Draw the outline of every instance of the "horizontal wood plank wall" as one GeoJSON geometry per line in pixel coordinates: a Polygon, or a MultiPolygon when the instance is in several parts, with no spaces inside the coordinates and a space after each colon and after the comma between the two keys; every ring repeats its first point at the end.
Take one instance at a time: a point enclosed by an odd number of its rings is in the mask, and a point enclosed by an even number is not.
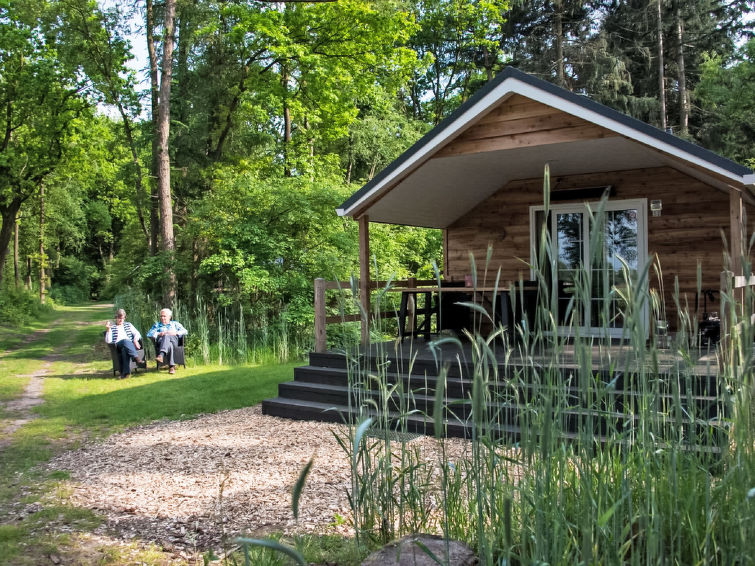
{"type": "Polygon", "coordinates": [[[520,95],[514,95],[489,113],[436,154],[437,158],[482,152],[601,138],[616,136],[616,133],[586,121],[520,95]]]}
{"type": "MultiPolygon", "coordinates": [[[[648,239],[648,257],[658,254],[662,270],[667,317],[672,327],[676,328],[677,313],[673,298],[674,280],[678,277],[682,301],[688,303],[690,311],[694,310],[698,260],[702,265],[702,287],[719,289],[723,260],[722,231],[729,240],[729,196],[723,192],[670,168],[646,169],[552,178],[552,186],[560,189],[612,185],[616,191],[612,201],[642,198],[662,200],[662,215],[654,218],[647,209],[648,239]]],[[[474,254],[478,272],[478,281],[482,284],[485,259],[489,243],[493,251],[486,284],[492,284],[500,266],[502,282],[516,281],[521,277],[527,281],[530,276],[528,265],[530,249],[529,207],[542,204],[542,178],[511,182],[447,229],[447,269],[450,280],[462,280],[470,271],[470,253],[474,254]]],[[[715,305],[708,304],[708,311],[719,311],[719,299],[717,294],[715,305]]],[[[751,207],[747,209],[747,218],[755,219],[755,211],[751,207]]],[[[653,275],[651,285],[658,289],[658,279],[653,275]]],[[[746,233],[751,234],[755,228],[751,221],[746,233]]]]}

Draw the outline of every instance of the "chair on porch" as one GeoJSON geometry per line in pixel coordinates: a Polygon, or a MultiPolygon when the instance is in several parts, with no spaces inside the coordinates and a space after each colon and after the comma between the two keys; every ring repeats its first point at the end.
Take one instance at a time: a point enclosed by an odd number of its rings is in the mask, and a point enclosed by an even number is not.
{"type": "Polygon", "coordinates": [[[426,341],[430,339],[432,327],[432,318],[434,314],[438,321],[439,306],[433,292],[416,289],[402,291],[401,298],[398,321],[398,331],[401,341],[408,336],[423,336],[426,341]],[[414,309],[410,311],[409,304],[410,299],[414,301],[414,309]],[[408,321],[412,324],[407,325],[408,321]]]}
{"type": "Polygon", "coordinates": [[[470,328],[470,308],[461,304],[469,300],[469,291],[465,289],[465,283],[462,281],[443,281],[439,301],[439,306],[438,327],[439,331],[446,330],[451,331],[458,335],[465,329],[470,328]]]}
{"type": "Polygon", "coordinates": [[[507,291],[503,291],[499,293],[496,324],[509,328],[510,337],[513,341],[516,337],[515,325],[521,325],[531,332],[534,328],[536,321],[539,287],[537,281],[522,281],[515,284],[507,291]],[[514,313],[514,302],[516,306],[516,313],[514,313]]]}

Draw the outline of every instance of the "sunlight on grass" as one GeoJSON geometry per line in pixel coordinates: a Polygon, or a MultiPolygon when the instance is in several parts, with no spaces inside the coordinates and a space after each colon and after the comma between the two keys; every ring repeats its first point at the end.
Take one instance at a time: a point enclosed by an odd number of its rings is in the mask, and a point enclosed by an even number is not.
{"type": "MultiPolygon", "coordinates": [[[[21,395],[25,389],[30,379],[26,377],[17,377],[13,375],[3,375],[1,368],[0,370],[0,402],[4,403],[21,395]]],[[[3,415],[4,411],[0,406],[0,419],[3,415]]]]}

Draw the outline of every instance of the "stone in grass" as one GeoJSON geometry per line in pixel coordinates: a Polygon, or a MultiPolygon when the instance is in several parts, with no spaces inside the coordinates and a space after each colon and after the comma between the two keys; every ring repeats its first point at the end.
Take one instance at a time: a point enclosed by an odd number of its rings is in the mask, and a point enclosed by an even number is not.
{"type": "Polygon", "coordinates": [[[441,536],[416,534],[404,537],[387,545],[371,554],[362,562],[362,566],[438,566],[439,562],[426,552],[425,548],[431,552],[441,563],[451,566],[472,566],[478,564],[478,560],[473,551],[466,545],[458,541],[448,541],[448,558],[446,562],[446,542],[441,536]]]}

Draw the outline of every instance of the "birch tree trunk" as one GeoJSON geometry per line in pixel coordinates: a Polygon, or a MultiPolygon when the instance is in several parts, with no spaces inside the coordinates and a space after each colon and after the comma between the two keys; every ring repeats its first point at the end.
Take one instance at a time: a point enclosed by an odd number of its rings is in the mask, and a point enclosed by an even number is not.
{"type": "Polygon", "coordinates": [[[168,269],[168,279],[164,293],[164,302],[167,307],[172,306],[176,292],[176,280],[173,262],[175,247],[173,224],[170,167],[169,142],[170,126],[170,95],[171,89],[174,34],[175,0],[166,0],[165,5],[163,48],[159,96],[157,128],[158,134],[158,159],[157,180],[160,209],[162,248],[166,255],[169,262],[168,269]]]}
{"type": "Polygon", "coordinates": [[[290,165],[290,151],[292,135],[291,116],[288,98],[288,69],[284,66],[281,71],[281,82],[283,90],[283,117],[284,127],[283,125],[284,142],[283,146],[284,150],[284,176],[291,177],[292,173],[290,165]]]}

